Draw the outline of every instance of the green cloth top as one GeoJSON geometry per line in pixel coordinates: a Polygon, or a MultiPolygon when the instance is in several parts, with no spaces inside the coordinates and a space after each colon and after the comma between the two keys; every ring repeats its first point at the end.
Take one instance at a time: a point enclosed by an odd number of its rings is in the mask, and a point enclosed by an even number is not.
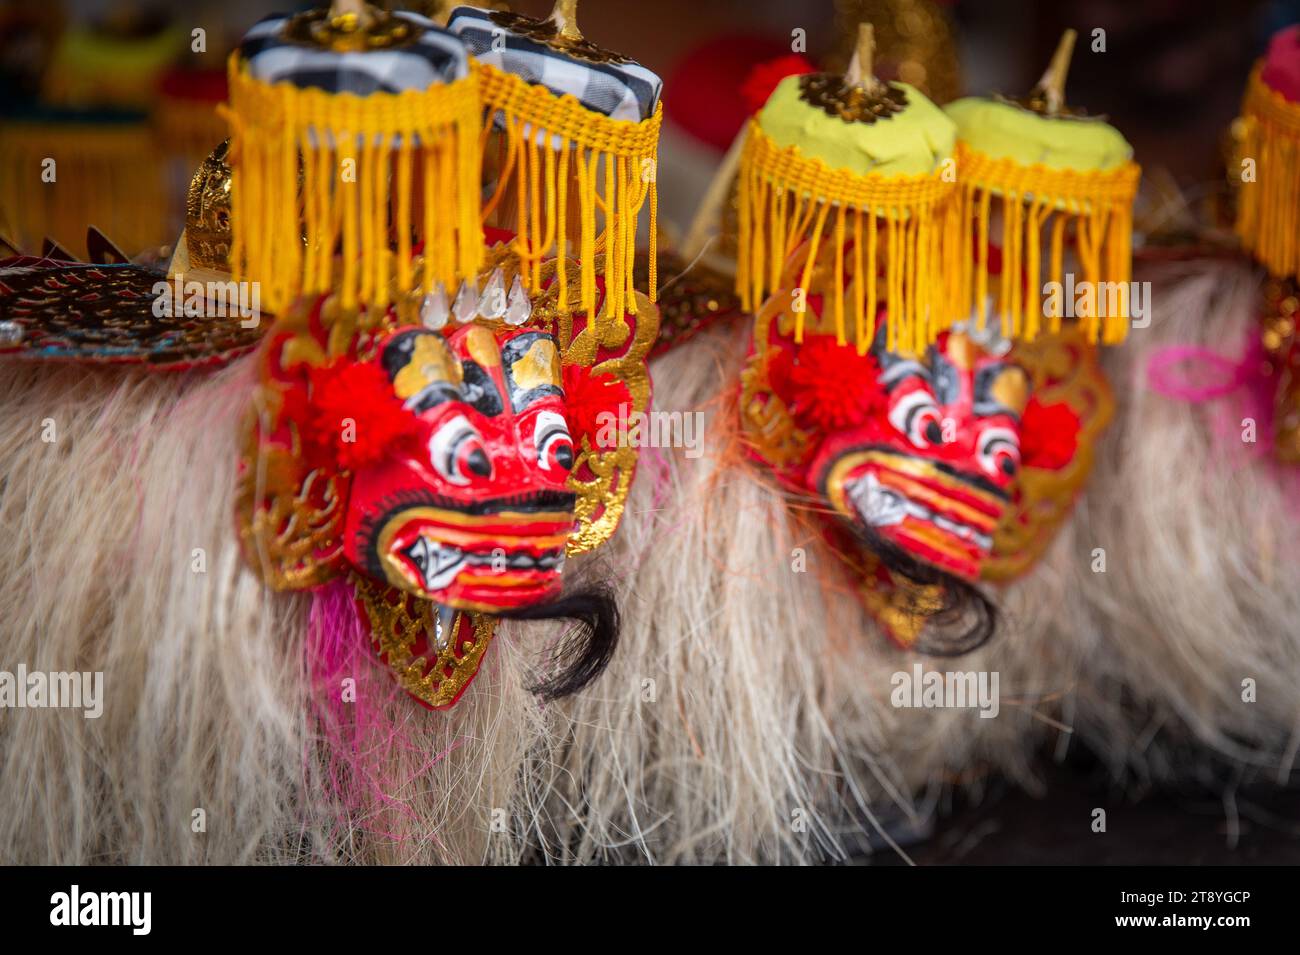
{"type": "Polygon", "coordinates": [[[818,158],[831,168],[848,170],[857,174],[912,175],[932,173],[942,161],[953,156],[956,136],[956,125],[921,92],[906,83],[891,84],[906,92],[907,106],[900,113],[871,122],[848,122],[800,99],[800,76],[788,76],[780,82],[758,116],[759,127],[780,147],[797,146],[805,156],[818,158]]]}
{"type": "Polygon", "coordinates": [[[969,147],[993,159],[1009,158],[1025,165],[1040,164],[1048,168],[1087,171],[1104,171],[1123,165],[1133,157],[1132,147],[1118,130],[1101,120],[1043,116],[1015,105],[981,97],[967,97],[948,104],[944,110],[955,123],[961,140],[969,147]]]}

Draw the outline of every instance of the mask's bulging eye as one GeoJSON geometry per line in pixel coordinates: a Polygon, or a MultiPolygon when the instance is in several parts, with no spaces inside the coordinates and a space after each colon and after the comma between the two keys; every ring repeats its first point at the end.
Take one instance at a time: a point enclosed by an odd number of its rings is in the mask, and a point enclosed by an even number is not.
{"type": "Polygon", "coordinates": [[[451,484],[462,486],[470,484],[470,474],[485,478],[490,476],[492,469],[481,435],[465,417],[458,415],[441,425],[429,441],[430,459],[437,472],[451,484]]]}
{"type": "Polygon", "coordinates": [[[890,409],[888,417],[890,423],[916,447],[922,449],[941,444],[943,439],[940,410],[931,394],[926,389],[919,389],[901,396],[890,409]]]}
{"type": "Polygon", "coordinates": [[[979,438],[977,453],[978,463],[984,472],[995,477],[1013,477],[1020,466],[1019,438],[1015,432],[1008,428],[994,427],[982,432],[979,438]]]}
{"type": "Polygon", "coordinates": [[[575,458],[573,444],[565,419],[557,413],[549,411],[542,411],[537,416],[534,428],[534,445],[537,451],[539,468],[550,471],[553,465],[565,470],[571,469],[575,458]]]}

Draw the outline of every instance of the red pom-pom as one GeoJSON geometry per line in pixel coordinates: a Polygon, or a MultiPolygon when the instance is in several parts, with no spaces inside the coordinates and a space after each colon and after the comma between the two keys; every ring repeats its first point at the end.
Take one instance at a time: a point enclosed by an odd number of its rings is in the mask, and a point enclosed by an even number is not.
{"type": "Polygon", "coordinates": [[[1293,25],[1277,32],[1271,39],[1261,72],[1261,78],[1264,83],[1279,93],[1290,102],[1300,102],[1300,25],[1293,25]]]}
{"type": "Polygon", "coordinates": [[[788,76],[807,74],[815,71],[816,67],[806,58],[797,54],[788,54],[775,59],[761,63],[753,67],[742,84],[740,90],[751,114],[758,112],[766,103],[780,81],[788,76]]]}
{"type": "Polygon", "coordinates": [[[377,365],[344,359],[309,371],[310,394],[299,418],[300,432],[309,452],[344,469],[354,470],[381,462],[417,433],[418,418],[405,408],[395,394],[387,374],[377,365]]]}
{"type": "Polygon", "coordinates": [[[1067,465],[1075,456],[1078,445],[1078,435],[1081,425],[1078,417],[1065,402],[1043,404],[1031,397],[1021,418],[1020,450],[1022,467],[1058,470],[1067,465]]]}
{"type": "Polygon", "coordinates": [[[837,344],[833,338],[821,336],[803,343],[795,357],[783,349],[774,356],[768,367],[769,382],[777,394],[790,406],[797,423],[803,428],[826,434],[859,426],[884,411],[885,395],[879,383],[879,369],[872,354],[859,355],[854,346],[837,344]]]}
{"type": "Polygon", "coordinates": [[[565,413],[575,445],[580,445],[584,436],[588,438],[591,447],[615,447],[617,442],[598,443],[597,438],[608,419],[603,418],[604,413],[613,415],[616,422],[620,415],[620,408],[624,407],[623,418],[633,411],[631,394],[626,384],[609,373],[593,374],[589,367],[578,365],[566,365],[563,369],[563,384],[565,395],[565,413]]]}

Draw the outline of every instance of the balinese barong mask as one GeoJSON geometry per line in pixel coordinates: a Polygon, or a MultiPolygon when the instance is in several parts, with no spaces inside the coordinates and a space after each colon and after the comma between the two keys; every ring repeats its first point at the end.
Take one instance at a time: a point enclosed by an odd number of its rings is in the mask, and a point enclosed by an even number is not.
{"type": "Polygon", "coordinates": [[[862,424],[828,435],[815,453],[808,474],[810,488],[826,498],[838,514],[857,527],[878,535],[923,560],[968,581],[978,578],[982,561],[992,550],[993,533],[1009,502],[1007,487],[1020,465],[1019,422],[1028,398],[1027,378],[1022,369],[987,353],[963,333],[950,332],[928,349],[925,362],[894,356],[878,348],[872,355],[879,370],[871,402],[880,409],[862,424]]]}
{"type": "Polygon", "coordinates": [[[543,266],[541,287],[529,295],[518,288],[521,264],[504,233],[490,233],[485,272],[466,284],[450,308],[444,297],[431,296],[412,313],[403,303],[374,316],[344,308],[338,295],[300,299],[267,331],[241,465],[237,508],[240,532],[250,564],[276,589],[308,589],[340,576],[349,578],[378,651],[412,695],[435,708],[451,705],[473,678],[492,634],[494,617],[579,619],[589,635],[561,653],[566,666],[539,691],[550,697],[572,692],[596,676],[612,652],[617,627],[612,599],[604,592],[561,590],[564,559],[600,546],[617,527],[635,469],[637,448],[609,422],[627,421],[649,406],[650,386],[645,360],[657,332],[658,311],[639,293],[638,311],[592,325],[560,310],[555,262],[543,266]]]}
{"type": "Polygon", "coordinates": [[[381,460],[355,471],[343,536],[348,560],[371,576],[422,597],[463,609],[503,610],[541,601],[558,595],[566,542],[574,525],[576,496],[566,483],[576,457],[566,418],[559,350],[554,336],[540,331],[513,331],[497,335],[481,325],[470,325],[449,336],[422,329],[401,330],[379,343],[375,360],[393,397],[410,418],[410,438],[381,460]]]}
{"type": "Polygon", "coordinates": [[[807,297],[805,340],[796,342],[788,292],[771,296],[755,317],[755,346],[742,376],[740,411],[746,439],[753,453],[786,489],[808,500],[832,549],[854,573],[860,595],[891,637],[906,647],[916,644],[927,623],[943,616],[952,625],[942,640],[925,646],[943,652],[969,648],[992,634],[994,607],[974,584],[1008,579],[1025,571],[1044,550],[1067,515],[1091,464],[1093,443],[1110,416],[1110,395],[1091,344],[1075,329],[1014,343],[964,324],[944,333],[922,355],[889,352],[881,321],[869,347],[839,340],[819,293],[807,297]]]}

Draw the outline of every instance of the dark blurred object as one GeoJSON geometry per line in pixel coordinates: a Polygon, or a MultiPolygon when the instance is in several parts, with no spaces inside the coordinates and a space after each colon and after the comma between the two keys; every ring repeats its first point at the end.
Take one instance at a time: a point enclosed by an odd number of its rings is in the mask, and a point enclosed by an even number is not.
{"type": "MultiPolygon", "coordinates": [[[[952,814],[940,820],[931,839],[906,851],[917,865],[1295,865],[1300,862],[1300,828],[1294,822],[1300,812],[1300,790],[1278,788],[1272,780],[1204,780],[1204,787],[1150,791],[1118,789],[1090,755],[1080,754],[1059,765],[1041,759],[1037,768],[1042,785],[1036,796],[995,779],[987,780],[982,799],[960,799],[952,814]],[[1093,831],[1094,811],[1100,808],[1106,811],[1106,832],[1093,831]]],[[[901,865],[903,860],[890,851],[879,851],[863,861],[878,865],[901,865]]]]}
{"type": "Polygon", "coordinates": [[[52,59],[66,23],[60,3],[36,4],[20,3],[15,0],[0,3],[0,115],[11,111],[21,103],[39,96],[42,79],[52,59]]]}
{"type": "Polygon", "coordinates": [[[836,0],[835,26],[837,38],[833,52],[827,59],[826,68],[833,72],[843,72],[853,52],[858,23],[868,22],[873,25],[876,44],[875,72],[882,79],[903,81],[917,88],[937,103],[943,104],[961,95],[961,73],[952,27],[945,9],[949,5],[922,0],[836,0]]]}

